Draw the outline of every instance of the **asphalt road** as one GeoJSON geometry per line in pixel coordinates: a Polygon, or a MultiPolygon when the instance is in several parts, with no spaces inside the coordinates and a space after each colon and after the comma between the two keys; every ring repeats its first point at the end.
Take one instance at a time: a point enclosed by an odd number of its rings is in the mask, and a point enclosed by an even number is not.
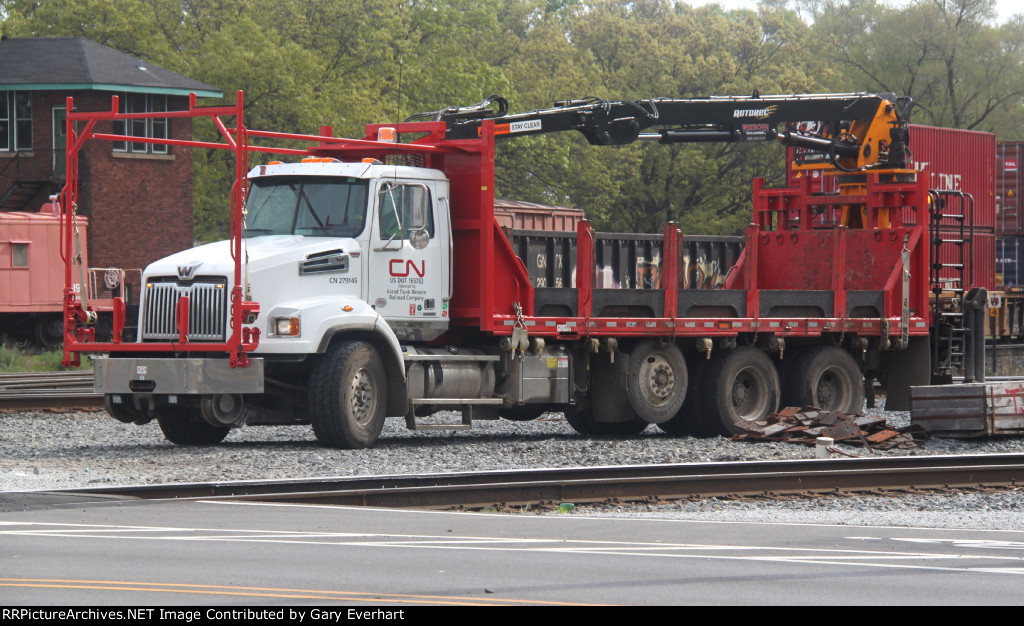
{"type": "Polygon", "coordinates": [[[871,604],[879,605],[1024,604],[1024,532],[847,526],[731,523],[595,518],[572,515],[507,515],[188,501],[35,509],[0,513],[0,606],[189,606],[302,607],[340,605],[398,610],[403,607],[507,605],[532,606],[595,604],[638,605],[697,604],[789,605],[871,604]]]}

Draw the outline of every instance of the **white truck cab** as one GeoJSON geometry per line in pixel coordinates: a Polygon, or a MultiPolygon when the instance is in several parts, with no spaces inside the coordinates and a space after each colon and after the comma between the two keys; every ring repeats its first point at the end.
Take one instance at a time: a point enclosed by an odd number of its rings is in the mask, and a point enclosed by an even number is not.
{"type": "Polygon", "coordinates": [[[451,227],[447,209],[448,182],[439,170],[369,163],[345,163],[326,158],[320,162],[258,166],[249,174],[250,190],[246,206],[245,245],[249,260],[249,294],[266,312],[261,343],[255,353],[314,353],[333,330],[350,324],[354,317],[372,318],[374,314],[383,318],[399,340],[431,340],[448,329],[447,307],[451,294],[451,227]]]}
{"type": "MultiPolygon", "coordinates": [[[[312,162],[259,165],[249,173],[250,188],[245,213],[244,240],[247,298],[260,302],[262,311],[255,325],[261,330],[261,341],[254,355],[274,353],[307,354],[317,352],[325,338],[342,326],[374,324],[380,316],[399,340],[430,340],[442,334],[448,327],[448,304],[451,294],[451,228],[447,208],[448,182],[439,170],[367,163],[346,163],[325,159],[312,162]]],[[[187,250],[159,260],[146,268],[139,325],[141,341],[176,339],[174,306],[181,291],[204,295],[227,286],[233,264],[227,240],[187,250]]],[[[212,298],[193,298],[189,340],[223,339],[227,324],[226,307],[206,323],[212,298]]]]}
{"type": "MultiPolygon", "coordinates": [[[[248,368],[231,367],[225,358],[199,356],[171,360],[162,355],[96,359],[96,389],[106,394],[108,409],[121,420],[139,422],[152,415],[161,418],[169,406],[187,406],[200,397],[203,420],[224,427],[252,423],[257,411],[246,410],[241,395],[267,392],[269,370],[276,366],[273,383],[291,384],[281,372],[282,365],[328,351],[335,335],[358,332],[375,346],[390,376],[404,379],[402,342],[428,342],[448,330],[452,261],[451,223],[448,210],[448,181],[440,170],[384,164],[376,160],[354,163],[325,158],[308,158],[299,163],[274,162],[256,167],[249,173],[243,240],[245,299],[260,302],[260,313],[252,325],[261,336],[248,368]]],[[[223,342],[231,332],[229,286],[234,265],[229,241],[220,241],[177,253],[149,265],[144,272],[138,331],[139,343],[180,340],[179,299],[188,295],[188,342],[223,342]]],[[[269,416],[266,423],[281,423],[280,417],[269,416]]]]}

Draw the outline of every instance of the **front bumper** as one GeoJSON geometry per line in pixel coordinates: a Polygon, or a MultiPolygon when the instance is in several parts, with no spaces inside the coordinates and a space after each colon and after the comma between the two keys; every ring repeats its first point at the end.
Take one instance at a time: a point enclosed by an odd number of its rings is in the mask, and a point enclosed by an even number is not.
{"type": "Polygon", "coordinates": [[[94,357],[94,388],[97,393],[112,394],[144,393],[161,395],[168,394],[257,394],[264,392],[264,362],[262,358],[251,358],[248,367],[230,367],[228,359],[190,358],[124,358],[94,357]]]}

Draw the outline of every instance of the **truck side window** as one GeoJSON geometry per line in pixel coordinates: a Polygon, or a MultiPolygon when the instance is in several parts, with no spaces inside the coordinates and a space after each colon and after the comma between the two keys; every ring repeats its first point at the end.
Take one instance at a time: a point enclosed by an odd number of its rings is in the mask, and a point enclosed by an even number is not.
{"type": "Polygon", "coordinates": [[[392,239],[403,239],[408,233],[403,234],[402,229],[412,227],[413,208],[419,203],[425,203],[427,210],[427,221],[425,225],[425,229],[429,237],[433,239],[434,231],[432,204],[428,189],[422,185],[414,185],[387,183],[381,186],[380,192],[379,227],[381,239],[385,241],[392,239]]]}

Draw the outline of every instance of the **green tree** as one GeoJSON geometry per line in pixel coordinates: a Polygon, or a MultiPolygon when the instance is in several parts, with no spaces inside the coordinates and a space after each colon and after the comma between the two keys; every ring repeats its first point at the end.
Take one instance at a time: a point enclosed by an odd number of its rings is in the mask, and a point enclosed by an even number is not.
{"type": "MultiPolygon", "coordinates": [[[[995,25],[992,0],[920,0],[900,9],[871,0],[764,0],[757,11],[726,11],[715,5],[697,8],[676,0],[71,0],[56,1],[0,0],[3,33],[14,36],[84,36],[218,87],[231,99],[236,89],[246,93],[246,125],[251,128],[313,134],[324,123],[341,135],[361,137],[365,122],[398,121],[416,113],[476,102],[493,92],[507,97],[515,112],[550,106],[556,101],[594,96],[617,100],[828,91],[877,90],[915,97],[919,106],[915,121],[990,130],[1015,139],[1008,129],[1020,128],[1024,19],[995,25]]],[[[502,197],[582,207],[598,228],[660,232],[666,220],[678,220],[686,232],[739,233],[750,218],[750,180],[755,177],[781,182],[783,152],[778,146],[749,144],[589,146],[581,136],[562,133],[509,140],[499,144],[496,188],[502,197]]],[[[227,199],[233,172],[227,152],[196,150],[195,213],[197,236],[208,241],[226,233],[227,199]]],[[[196,122],[196,137],[211,140],[217,136],[211,124],[196,122]]]]}
{"type": "Polygon", "coordinates": [[[1004,137],[1020,125],[1007,123],[1018,120],[1024,93],[1024,27],[1019,17],[1003,25],[995,24],[995,0],[919,0],[903,7],[894,7],[872,0],[800,0],[801,7],[814,19],[813,29],[822,43],[820,52],[842,71],[831,76],[829,85],[836,90],[874,90],[912,97],[916,103],[913,121],[924,124],[997,132],[1004,137]]]}
{"type": "MultiPolygon", "coordinates": [[[[558,25],[545,41],[550,50],[570,41],[576,71],[568,74],[579,88],[565,98],[598,95],[612,99],[673,98],[777,92],[812,91],[826,72],[809,53],[811,32],[795,13],[782,8],[727,12],[715,7],[694,8],[665,0],[592,0],[576,10],[542,18],[558,25]]],[[[750,219],[750,179],[760,175],[779,181],[783,171],[782,152],[777,146],[731,145],[633,145],[616,148],[590,146],[580,139],[558,136],[531,145],[502,148],[517,159],[515,171],[498,179],[507,195],[543,202],[565,203],[583,208],[599,229],[660,232],[666,221],[677,220],[687,232],[738,233],[750,219]],[[530,161],[539,152],[548,159],[530,161]]]]}

